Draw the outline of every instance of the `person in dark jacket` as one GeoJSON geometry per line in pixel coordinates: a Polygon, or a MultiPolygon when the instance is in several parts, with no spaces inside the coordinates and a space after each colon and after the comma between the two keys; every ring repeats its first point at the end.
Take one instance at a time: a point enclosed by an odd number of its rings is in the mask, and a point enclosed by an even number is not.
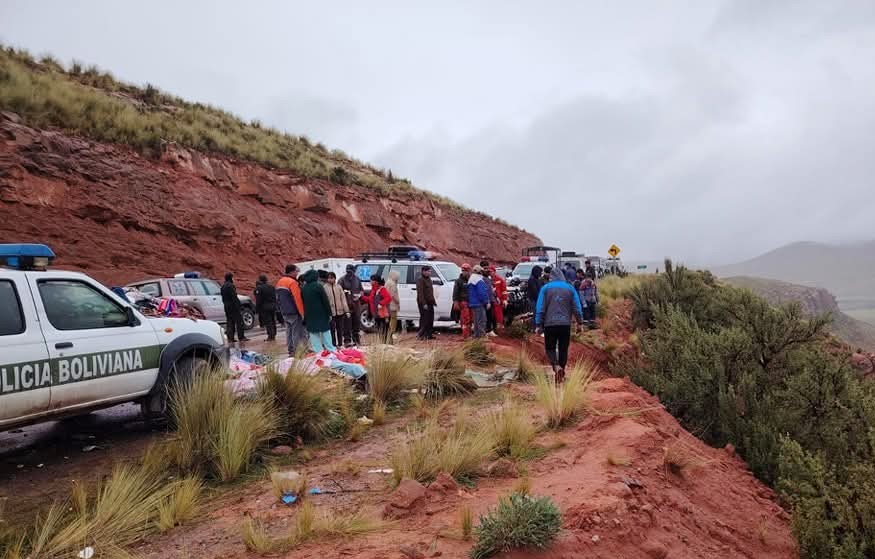
{"type": "Polygon", "coordinates": [[[528,307],[530,312],[534,312],[540,290],[542,285],[541,280],[542,272],[542,268],[536,265],[532,268],[530,276],[526,283],[526,295],[528,302],[528,307]]]}
{"type": "Polygon", "coordinates": [[[349,328],[350,314],[347,299],[342,289],[336,282],[337,278],[335,272],[328,272],[327,281],[323,286],[329,299],[332,313],[331,328],[332,341],[336,347],[343,345],[343,335],[349,328]]]}
{"type": "Polygon", "coordinates": [[[260,325],[265,329],[267,336],[267,341],[273,341],[276,337],[276,291],[274,287],[268,283],[267,276],[263,274],[259,276],[254,290],[255,308],[259,318],[260,325]]]}
{"type": "Polygon", "coordinates": [[[458,321],[461,327],[463,339],[467,339],[471,335],[472,325],[472,319],[470,309],[468,305],[468,295],[469,291],[468,284],[468,280],[470,276],[470,265],[466,263],[461,266],[461,272],[459,278],[455,281],[453,291],[453,311],[458,317],[458,321]]]}
{"type": "Polygon", "coordinates": [[[226,334],[230,343],[235,342],[235,330],[240,342],[248,341],[244,334],[243,320],[241,310],[241,306],[233,280],[233,274],[229,272],[225,274],[225,281],[220,290],[226,318],[226,334]]]}
{"type": "Polygon", "coordinates": [[[332,342],[330,330],[331,315],[332,313],[330,303],[325,290],[316,270],[308,270],[302,277],[304,284],[300,291],[306,318],[305,326],[309,334],[311,348],[317,355],[326,350],[334,353],[337,349],[332,342]]]}
{"type": "Polygon", "coordinates": [[[483,338],[486,334],[487,313],[491,308],[492,296],[486,282],[484,280],[482,268],[479,265],[474,267],[473,271],[468,280],[468,305],[473,316],[474,338],[483,338]]]}
{"type": "Polygon", "coordinates": [[[597,310],[599,298],[596,284],[591,278],[587,278],[582,282],[581,287],[578,291],[584,308],[583,312],[584,324],[589,328],[597,328],[596,320],[597,310]]]}
{"type": "Polygon", "coordinates": [[[422,266],[421,274],[416,283],[417,291],[417,301],[420,319],[418,338],[422,340],[431,340],[435,339],[433,334],[434,312],[434,308],[436,304],[430,266],[422,266]]]}
{"type": "Polygon", "coordinates": [[[585,271],[584,273],[585,277],[590,279],[594,281],[597,279],[597,273],[595,268],[592,264],[590,260],[585,260],[585,271]]]}
{"type": "Polygon", "coordinates": [[[582,306],[578,293],[571,284],[566,281],[562,272],[558,269],[554,269],[551,273],[550,280],[540,291],[535,312],[535,324],[538,330],[544,329],[545,351],[554,371],[556,384],[561,383],[564,379],[571,333],[572,320],[576,319],[579,324],[583,322],[582,306]]]}
{"type": "Polygon", "coordinates": [[[563,273],[565,278],[567,282],[573,283],[576,279],[576,270],[574,266],[571,262],[566,262],[563,268],[563,273]]]}
{"type": "Polygon", "coordinates": [[[361,304],[361,298],[364,292],[361,280],[356,275],[356,269],[354,265],[350,264],[346,266],[346,274],[337,282],[346,294],[351,320],[349,320],[343,334],[343,342],[345,346],[360,345],[361,315],[362,311],[361,304]]]}

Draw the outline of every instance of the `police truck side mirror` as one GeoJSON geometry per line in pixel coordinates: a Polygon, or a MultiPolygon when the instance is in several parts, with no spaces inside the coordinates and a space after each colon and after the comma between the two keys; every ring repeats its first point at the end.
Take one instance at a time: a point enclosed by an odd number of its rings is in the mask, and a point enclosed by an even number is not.
{"type": "Polygon", "coordinates": [[[123,308],[125,308],[125,312],[127,319],[127,325],[130,327],[140,326],[140,321],[136,316],[134,312],[133,308],[127,306],[123,308]]]}

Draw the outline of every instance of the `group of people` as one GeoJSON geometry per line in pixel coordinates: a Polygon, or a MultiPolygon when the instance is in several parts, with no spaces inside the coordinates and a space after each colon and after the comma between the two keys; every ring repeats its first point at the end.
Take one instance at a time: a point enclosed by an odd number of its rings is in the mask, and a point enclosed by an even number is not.
{"type": "Polygon", "coordinates": [[[581,325],[595,327],[596,314],[598,302],[598,293],[595,279],[596,271],[587,259],[585,269],[575,269],[571,263],[566,263],[562,270],[548,265],[543,269],[535,265],[526,287],[527,296],[534,313],[535,330],[544,335],[545,351],[555,374],[556,383],[560,383],[564,380],[570,343],[572,324],[575,319],[581,325]]]}
{"type": "Polygon", "coordinates": [[[503,326],[505,309],[508,301],[506,280],[496,273],[496,268],[484,260],[472,268],[469,264],[462,264],[460,277],[455,282],[453,292],[453,317],[461,325],[463,337],[467,338],[472,335],[477,338],[496,334],[495,330],[503,326]]]}
{"type": "MultiPolygon", "coordinates": [[[[353,265],[347,265],[345,274],[339,280],[334,272],[310,270],[301,275],[295,264],[289,264],[274,287],[263,274],[259,278],[254,291],[256,312],[270,342],[277,334],[276,315],[280,315],[286,327],[287,347],[291,355],[308,342],[313,352],[336,351],[338,346],[360,345],[362,304],[367,304],[381,342],[390,343],[397,328],[400,303],[398,289],[399,273],[391,271],[387,280],[375,274],[370,277],[371,289],[367,295],[353,265]]],[[[564,378],[573,321],[594,328],[598,301],[595,269],[587,259],[585,268],[577,269],[569,262],[562,268],[534,266],[524,289],[537,331],[544,334],[546,351],[559,383],[564,378]]],[[[504,310],[508,302],[507,283],[487,260],[476,265],[463,264],[453,290],[453,316],[461,325],[464,338],[494,335],[504,322],[504,310]]],[[[417,301],[420,316],[418,338],[422,340],[434,340],[433,326],[436,302],[430,265],[422,267],[416,283],[417,301]]],[[[245,341],[241,309],[232,273],[227,273],[221,291],[227,320],[226,331],[229,342],[245,341]]]]}
{"type": "MultiPolygon", "coordinates": [[[[266,275],[262,274],[256,283],[254,294],[256,313],[269,341],[276,340],[278,314],[286,327],[286,343],[290,355],[295,354],[298,349],[308,343],[311,350],[320,353],[325,350],[333,352],[340,346],[360,345],[360,324],[361,302],[369,300],[352,265],[347,266],[345,274],[339,280],[334,272],[310,270],[301,275],[297,265],[289,264],[275,286],[270,284],[266,275]]],[[[245,340],[240,304],[232,274],[227,273],[221,291],[226,317],[226,332],[229,342],[245,340]]]]}

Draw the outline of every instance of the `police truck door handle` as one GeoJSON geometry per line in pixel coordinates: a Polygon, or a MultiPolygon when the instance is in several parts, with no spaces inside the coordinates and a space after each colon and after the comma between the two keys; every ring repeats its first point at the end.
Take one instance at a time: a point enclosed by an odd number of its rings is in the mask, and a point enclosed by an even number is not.
{"type": "Polygon", "coordinates": [[[74,347],[72,342],[59,342],[55,344],[55,348],[58,349],[66,349],[74,347]]]}

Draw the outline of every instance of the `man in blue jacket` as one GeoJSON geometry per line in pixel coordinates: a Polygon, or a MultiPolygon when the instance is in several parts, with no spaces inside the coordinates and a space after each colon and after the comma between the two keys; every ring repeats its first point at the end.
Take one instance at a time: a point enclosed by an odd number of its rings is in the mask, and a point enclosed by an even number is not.
{"type": "Polygon", "coordinates": [[[473,267],[473,272],[468,280],[468,306],[473,314],[474,338],[483,338],[486,334],[487,312],[491,307],[491,302],[492,294],[483,276],[483,269],[480,265],[473,267]]]}
{"type": "Polygon", "coordinates": [[[583,314],[580,298],[573,285],[565,280],[563,272],[555,267],[550,274],[550,280],[540,291],[536,306],[535,317],[535,323],[538,330],[543,329],[546,355],[552,366],[557,384],[564,380],[570,342],[572,319],[576,318],[579,324],[583,322],[583,314]]]}

